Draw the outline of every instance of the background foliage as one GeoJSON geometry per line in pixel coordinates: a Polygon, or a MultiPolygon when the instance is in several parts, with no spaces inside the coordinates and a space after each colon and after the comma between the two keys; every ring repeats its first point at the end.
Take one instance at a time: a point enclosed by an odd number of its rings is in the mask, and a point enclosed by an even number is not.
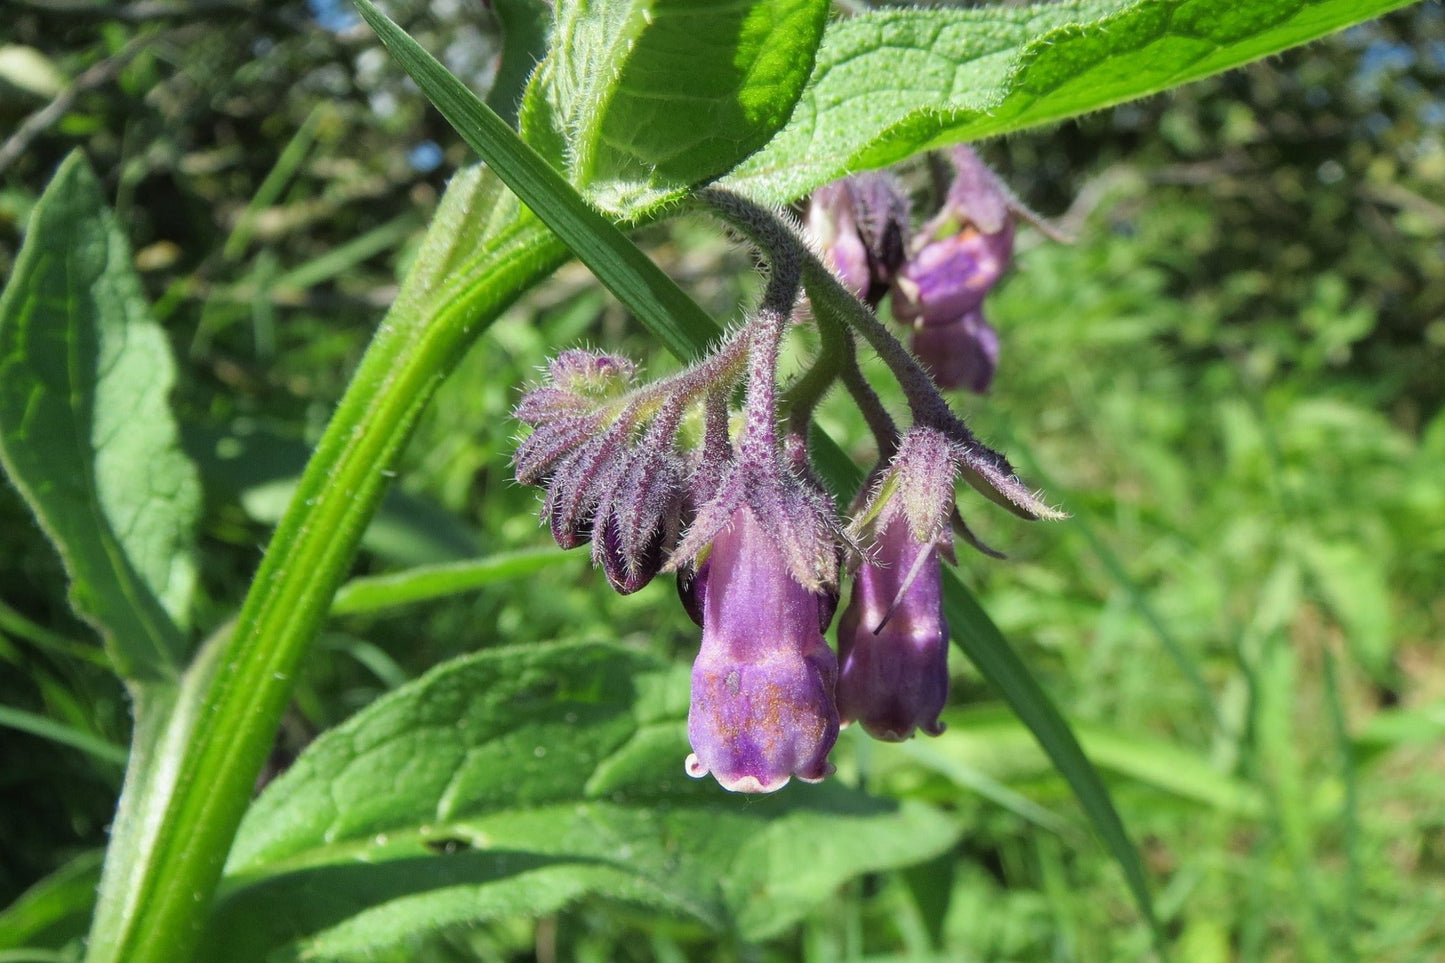
{"type": "MultiPolygon", "coordinates": [[[[1430,3],[1224,77],[983,148],[1020,194],[1079,236],[1069,248],[1033,236],[992,309],[1005,349],[994,395],[962,403],[970,420],[1075,514],[1062,525],[1026,526],[985,509],[968,518],[1010,562],[963,558],[966,577],[1072,718],[1141,845],[1181,959],[1429,959],[1442,953],[1445,692],[1439,572],[1445,569],[1445,371],[1442,106],[1445,21],[1430,3]]],[[[80,144],[96,166],[182,369],[176,397],[183,440],[205,476],[197,620],[212,629],[240,596],[303,461],[409,257],[446,176],[468,154],[346,11],[324,4],[57,14],[38,1],[15,6],[7,41],[40,52],[59,78],[88,78],[67,111],[42,130],[20,123],[59,91],[35,70],[0,69],[0,123],[26,150],[0,150],[0,263],[9,274],[25,217],[62,156],[80,144]]],[[[937,951],[949,959],[1136,958],[1149,943],[1118,875],[1029,738],[960,659],[948,734],[899,748],[846,739],[839,753],[848,782],[945,808],[956,843],[931,862],[851,883],[797,927],[721,951],[742,958],[842,958],[937,951]]],[[[114,803],[129,715],[88,629],[68,612],[60,564],[12,490],[0,488],[0,723],[50,721],[71,748],[6,728],[0,904],[69,861],[83,899],[114,803]]],[[[551,345],[587,341],[670,364],[573,265],[499,322],[430,405],[360,565],[365,573],[539,544],[534,495],[510,482],[510,405],[551,345]]],[[[497,645],[598,637],[656,656],[687,659],[697,634],[661,583],[620,599],[578,559],[555,554],[552,572],[383,616],[336,616],[289,709],[275,769],[320,732],[439,661],[497,645]]],[[[660,958],[712,955],[712,935],[701,925],[584,898],[533,922],[521,913],[426,945],[431,958],[660,958]]],[[[750,281],[746,257],[697,222],[644,231],[650,252],[702,302],[727,317],[750,281]]],[[[496,26],[472,6],[392,5],[402,24],[481,90],[495,68],[496,26]]],[[[78,930],[33,911],[0,917],[0,945],[27,926],[57,946],[78,930]]],[[[862,454],[864,433],[840,403],[824,419],[862,454]]],[[[920,162],[906,176],[925,190],[933,173],[920,162]]]]}

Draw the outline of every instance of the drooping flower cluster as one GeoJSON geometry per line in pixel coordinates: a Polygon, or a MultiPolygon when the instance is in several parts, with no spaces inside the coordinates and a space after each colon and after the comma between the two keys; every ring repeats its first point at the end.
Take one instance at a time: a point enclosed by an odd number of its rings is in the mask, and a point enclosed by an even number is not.
{"type": "Polygon", "coordinates": [[[942,208],[914,234],[909,233],[906,201],[884,199],[887,193],[899,194],[888,175],[862,174],[836,182],[813,193],[806,223],[827,260],[847,286],[876,306],[890,290],[894,318],[912,329],[911,348],[939,386],[986,393],[996,371],[999,352],[998,334],[984,318],[982,302],[1010,265],[1017,217],[1022,216],[1050,231],[967,146],[959,146],[950,154],[954,175],[942,208]],[[876,241],[881,235],[890,238],[886,249],[897,257],[885,261],[876,241]],[[873,270],[867,274],[859,265],[864,263],[873,270]]]}
{"type": "Polygon", "coordinates": [[[546,487],[542,515],[559,547],[591,546],[593,560],[619,593],[635,592],[663,572],[677,572],[680,599],[703,633],[693,670],[686,771],[697,778],[709,774],[730,791],[771,792],[796,778],[815,782],[832,771],[828,759],[842,724],[856,722],[879,739],[905,740],[917,729],[936,735],[948,691],[941,560],[952,552],[955,481],[960,476],[1024,518],[1048,514],[1001,456],[982,445],[950,411],[914,361],[861,304],[844,294],[820,302],[844,314],[882,355],[904,388],[915,424],[900,437],[856,367],[854,333],[829,316],[824,336],[834,343],[788,391],[778,390],[778,359],[784,334],[805,312],[798,309],[801,278],[837,289],[829,271],[851,276],[850,290],[871,302],[899,283],[907,211],[885,178],[851,185],[836,203],[862,247],[833,246],[830,265],[818,264],[789,224],[739,198],[710,192],[718,210],[762,249],[772,273],[757,314],[696,364],[669,378],[641,382],[632,363],[613,354],[566,350],[549,364],[545,380],[523,396],[515,415],[532,429],[513,456],[518,482],[546,487]],[[857,518],[846,528],[814,475],[802,436],[818,385],[839,379],[867,412],[885,458],[857,518]],[[838,657],[824,639],[839,600],[841,577],[856,569],[852,597],[839,626],[838,657]],[[732,410],[739,383],[744,386],[740,411],[732,410]]]}

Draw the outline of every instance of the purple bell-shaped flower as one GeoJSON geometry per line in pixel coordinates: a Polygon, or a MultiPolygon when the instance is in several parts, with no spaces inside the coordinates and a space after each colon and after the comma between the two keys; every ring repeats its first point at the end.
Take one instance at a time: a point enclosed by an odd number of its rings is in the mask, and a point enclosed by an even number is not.
{"type": "Polygon", "coordinates": [[[833,770],[826,759],[838,736],[839,718],[834,698],[838,662],[823,637],[828,600],[795,580],[782,551],[746,503],[735,510],[727,527],[716,535],[702,572],[690,588],[703,613],[702,647],[693,668],[688,733],[693,752],[686,761],[686,771],[695,778],[711,773],[725,789],[740,792],[774,792],[795,776],[806,781],[819,781],[833,770]]]}
{"type": "Polygon", "coordinates": [[[855,522],[856,532],[874,534],[873,547],[856,573],[853,593],[840,621],[838,637],[841,666],[837,694],[842,721],[859,723],[874,737],[888,741],[905,741],[918,729],[935,736],[943,730],[938,718],[948,699],[947,643],[948,631],[942,608],[942,556],[952,557],[951,519],[954,514],[954,486],[961,454],[943,434],[928,428],[914,428],[904,435],[887,468],[879,472],[872,493],[855,522]]]}
{"type": "MultiPolygon", "coordinates": [[[[859,568],[851,600],[840,621],[838,640],[841,666],[837,694],[841,719],[845,722],[858,721],[871,736],[888,742],[910,739],[916,728],[935,736],[944,730],[938,718],[948,699],[947,641],[948,629],[942,612],[940,546],[937,541],[921,542],[912,531],[909,522],[900,512],[886,525],[876,545],[874,557],[859,568]]],[[[947,531],[938,538],[947,546],[947,531]]]]}
{"type": "Polygon", "coordinates": [[[997,369],[999,354],[999,339],[996,331],[984,318],[981,309],[975,309],[948,323],[923,325],[914,329],[909,345],[914,354],[929,370],[936,384],[945,389],[963,388],[979,394],[987,392],[997,369]]]}

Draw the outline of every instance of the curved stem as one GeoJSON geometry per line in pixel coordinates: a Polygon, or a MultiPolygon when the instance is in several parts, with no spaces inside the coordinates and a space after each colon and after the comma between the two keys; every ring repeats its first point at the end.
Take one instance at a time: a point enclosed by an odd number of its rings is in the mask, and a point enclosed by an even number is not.
{"type": "Polygon", "coordinates": [[[856,356],[856,347],[850,334],[847,338],[848,353],[841,372],[841,379],[863,415],[874,437],[878,450],[878,458],[881,463],[891,459],[897,448],[899,439],[896,425],[872,387],[863,375],[856,356]]]}
{"type": "Polygon", "coordinates": [[[814,411],[832,385],[840,376],[851,348],[850,337],[843,328],[830,318],[818,317],[816,322],[820,337],[819,351],[809,368],[784,391],[782,400],[788,411],[788,430],[792,433],[806,436],[814,411]]]}

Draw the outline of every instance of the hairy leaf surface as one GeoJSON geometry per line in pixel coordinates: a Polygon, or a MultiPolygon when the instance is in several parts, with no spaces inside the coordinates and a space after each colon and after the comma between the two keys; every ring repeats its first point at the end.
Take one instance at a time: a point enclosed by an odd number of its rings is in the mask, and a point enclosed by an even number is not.
{"type": "Polygon", "coordinates": [[[1304,43],[1408,4],[1405,0],[1066,0],[1058,3],[965,10],[886,10],[843,20],[827,29],[812,80],[786,128],[724,181],[727,186],[774,204],[790,201],[844,174],[887,166],[921,150],[1001,134],[1082,114],[1173,87],[1304,43]]]}
{"type": "Polygon", "coordinates": [[[912,863],[942,851],[957,837],[952,822],[927,806],[872,798],[839,785],[797,786],[769,798],[743,798],[683,775],[687,671],[611,645],[582,643],[486,652],[449,663],[381,700],[317,741],[257,802],[238,838],[213,936],[216,952],[249,959],[285,945],[310,957],[331,958],[497,915],[543,914],[591,893],[665,908],[758,939],[789,925],[838,883],[862,872],[912,863]]]}

